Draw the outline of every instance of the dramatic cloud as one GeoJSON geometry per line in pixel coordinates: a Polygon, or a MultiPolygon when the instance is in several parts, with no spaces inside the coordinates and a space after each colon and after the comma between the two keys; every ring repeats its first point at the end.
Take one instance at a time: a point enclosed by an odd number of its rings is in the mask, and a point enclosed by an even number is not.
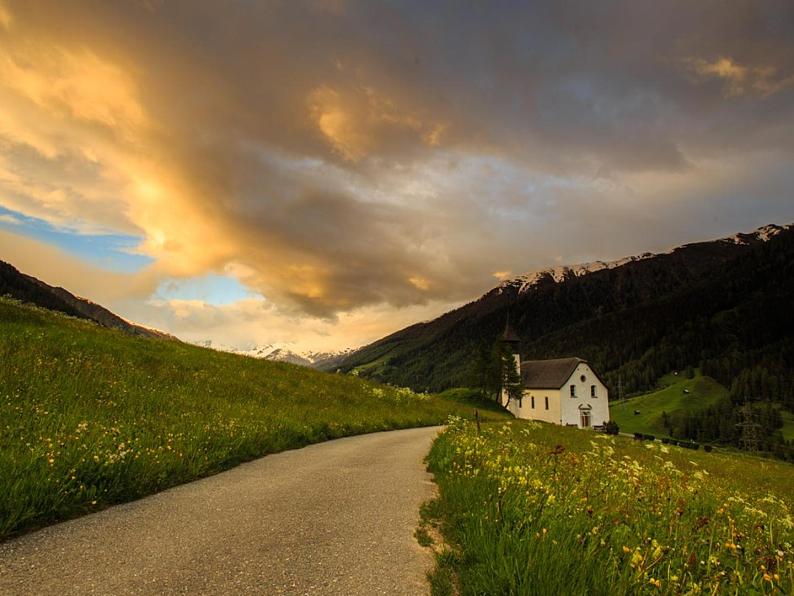
{"type": "MultiPolygon", "coordinates": [[[[336,334],[339,345],[363,341],[473,297],[504,276],[561,261],[617,257],[794,218],[791,161],[794,150],[794,8],[786,1],[688,2],[535,2],[530,5],[342,1],[272,2],[1,2],[0,7],[0,205],[10,226],[15,213],[83,233],[119,233],[142,238],[136,251],[154,260],[113,299],[128,315],[175,332],[240,328],[240,342],[253,308],[260,326],[336,334]],[[233,275],[265,301],[221,307],[195,303],[147,302],[139,294],[163,281],[209,274],[233,275]]],[[[99,298],[104,291],[99,276],[94,286],[79,291],[99,298]]]]}

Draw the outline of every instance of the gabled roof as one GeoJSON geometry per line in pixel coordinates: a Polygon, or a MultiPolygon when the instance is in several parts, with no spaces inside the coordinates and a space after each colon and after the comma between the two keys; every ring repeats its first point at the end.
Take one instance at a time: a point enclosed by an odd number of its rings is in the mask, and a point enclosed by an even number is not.
{"type": "Polygon", "coordinates": [[[546,360],[534,360],[521,362],[521,377],[524,388],[529,389],[559,389],[570,377],[573,372],[580,363],[587,363],[587,361],[576,357],[566,358],[546,360]]]}

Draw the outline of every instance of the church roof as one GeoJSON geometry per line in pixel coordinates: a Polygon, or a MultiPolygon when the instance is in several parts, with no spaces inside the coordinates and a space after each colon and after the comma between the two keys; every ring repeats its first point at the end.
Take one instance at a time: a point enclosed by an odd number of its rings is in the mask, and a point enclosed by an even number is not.
{"type": "Polygon", "coordinates": [[[534,360],[521,362],[521,377],[524,388],[529,389],[559,389],[570,377],[573,372],[580,363],[588,363],[584,360],[576,357],[545,360],[534,360]]]}

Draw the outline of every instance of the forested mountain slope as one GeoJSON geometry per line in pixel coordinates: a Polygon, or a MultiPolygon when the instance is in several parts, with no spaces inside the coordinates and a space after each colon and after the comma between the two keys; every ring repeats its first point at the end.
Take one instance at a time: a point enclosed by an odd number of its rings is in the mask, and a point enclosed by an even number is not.
{"type": "Polygon", "coordinates": [[[614,388],[619,375],[627,393],[648,389],[668,370],[700,365],[706,373],[729,387],[736,378],[751,386],[760,366],[777,379],[765,391],[792,395],[792,321],[788,313],[794,297],[794,227],[766,226],[752,233],[719,240],[685,245],[665,254],[645,255],[614,264],[546,271],[505,282],[479,299],[428,323],[416,324],[357,351],[343,361],[338,368],[379,380],[424,390],[476,384],[475,371],[479,355],[489,350],[503,329],[509,312],[511,324],[523,339],[521,350],[523,358],[546,358],[576,355],[590,360],[614,388]]]}

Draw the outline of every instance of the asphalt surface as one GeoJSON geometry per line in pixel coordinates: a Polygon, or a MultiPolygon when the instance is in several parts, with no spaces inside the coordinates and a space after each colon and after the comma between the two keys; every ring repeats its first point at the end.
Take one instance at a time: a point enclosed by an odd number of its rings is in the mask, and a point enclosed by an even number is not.
{"type": "Polygon", "coordinates": [[[422,462],[439,428],[386,432],[341,439],[265,457],[212,477],[186,484],[140,500],[60,524],[0,544],[0,594],[264,594],[415,595],[428,593],[425,574],[433,562],[413,537],[420,504],[432,495],[432,482],[422,462]]]}

